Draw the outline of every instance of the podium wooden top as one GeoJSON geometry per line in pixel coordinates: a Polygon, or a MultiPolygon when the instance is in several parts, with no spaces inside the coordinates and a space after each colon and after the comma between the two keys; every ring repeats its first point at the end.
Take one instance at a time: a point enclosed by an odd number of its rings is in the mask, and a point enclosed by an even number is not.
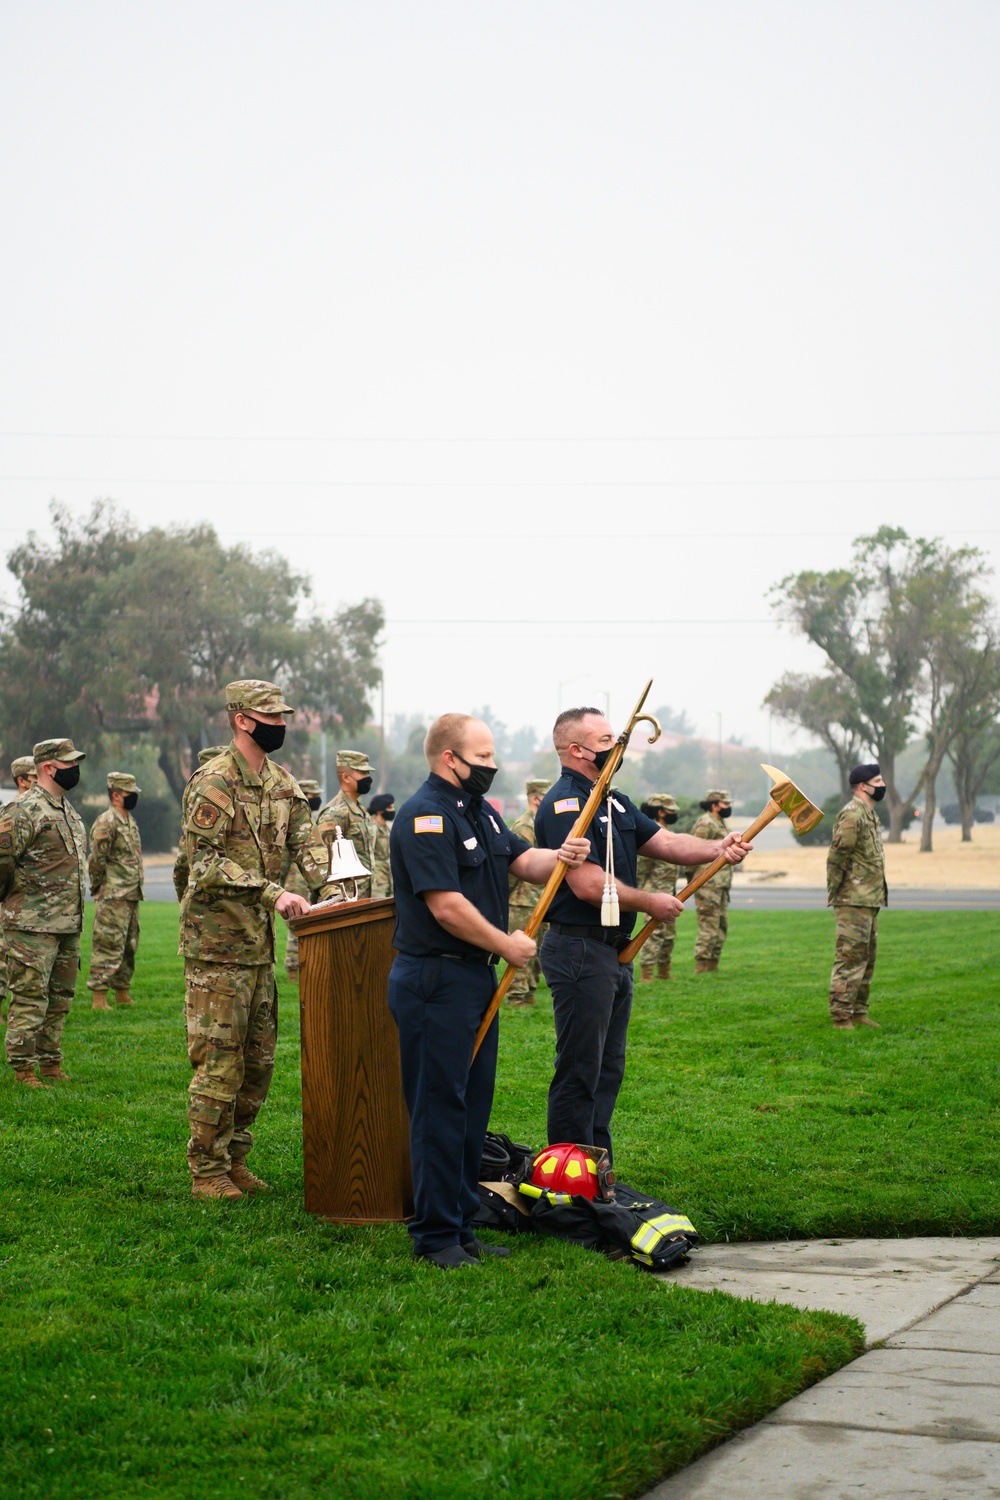
{"type": "Polygon", "coordinates": [[[292,918],[289,925],[299,936],[351,926],[362,923],[378,921],[396,917],[396,907],[393,898],[363,898],[356,901],[329,905],[292,918]]]}

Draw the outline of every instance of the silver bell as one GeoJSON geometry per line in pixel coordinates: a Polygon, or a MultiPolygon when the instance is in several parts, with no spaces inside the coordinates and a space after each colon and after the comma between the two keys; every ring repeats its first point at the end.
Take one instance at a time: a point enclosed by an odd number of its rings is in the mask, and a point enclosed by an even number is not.
{"type": "Polygon", "coordinates": [[[340,826],[335,824],[335,837],[330,846],[330,862],[327,880],[331,883],[342,884],[345,888],[341,900],[352,901],[358,899],[357,886],[358,880],[370,878],[371,873],[360,860],[352,842],[343,836],[340,826]],[[346,888],[348,884],[353,884],[353,890],[349,893],[346,888]]]}

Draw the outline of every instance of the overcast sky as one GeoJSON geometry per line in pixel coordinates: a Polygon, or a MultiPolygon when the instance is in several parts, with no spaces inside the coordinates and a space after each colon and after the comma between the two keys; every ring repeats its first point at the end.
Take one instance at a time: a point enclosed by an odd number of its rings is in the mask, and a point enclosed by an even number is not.
{"type": "Polygon", "coordinates": [[[761,698],[783,670],[819,664],[810,649],[771,622],[765,590],[790,570],[844,564],[854,535],[888,522],[996,552],[1000,529],[1000,214],[998,210],[1000,6],[989,3],[686,3],[445,3],[1,1],[0,6],[0,337],[0,549],[45,523],[51,497],[82,513],[97,495],[113,497],[142,524],[212,522],[225,540],[277,548],[310,573],[324,610],[374,593],[386,604],[386,712],[437,712],[489,703],[506,722],[548,728],[558,707],[607,695],[618,719],[653,675],[652,701],[686,708],[702,733],[768,738],[761,698]]]}

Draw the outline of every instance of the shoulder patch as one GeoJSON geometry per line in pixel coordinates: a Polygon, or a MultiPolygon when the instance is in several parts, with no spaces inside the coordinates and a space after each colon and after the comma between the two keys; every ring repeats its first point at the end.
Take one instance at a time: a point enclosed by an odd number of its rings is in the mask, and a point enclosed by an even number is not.
{"type": "Polygon", "coordinates": [[[226,812],[232,812],[232,804],[231,797],[226,791],[214,786],[210,782],[198,788],[198,794],[226,812]]]}
{"type": "Polygon", "coordinates": [[[567,813],[574,812],[579,813],[580,809],[579,797],[568,797],[554,802],[552,810],[556,813],[567,813]]]}
{"type": "Polygon", "coordinates": [[[193,821],[197,827],[208,829],[214,826],[220,815],[220,809],[208,802],[203,802],[198,806],[193,815],[193,821]]]}
{"type": "Polygon", "coordinates": [[[428,833],[443,834],[444,830],[444,821],[442,815],[427,815],[414,817],[414,832],[418,834],[428,833]]]}
{"type": "Polygon", "coordinates": [[[13,833],[7,830],[0,830],[0,850],[10,850],[13,846],[13,833]]]}

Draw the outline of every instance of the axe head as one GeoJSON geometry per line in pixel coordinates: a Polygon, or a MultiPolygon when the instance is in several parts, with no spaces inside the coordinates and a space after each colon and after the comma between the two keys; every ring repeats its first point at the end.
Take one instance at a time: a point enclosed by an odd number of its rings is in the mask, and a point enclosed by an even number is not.
{"type": "Polygon", "coordinates": [[[805,834],[817,826],[822,820],[823,814],[785,774],[776,768],[762,763],[762,768],[774,782],[770,794],[772,801],[776,803],[790,820],[797,835],[805,834]]]}

